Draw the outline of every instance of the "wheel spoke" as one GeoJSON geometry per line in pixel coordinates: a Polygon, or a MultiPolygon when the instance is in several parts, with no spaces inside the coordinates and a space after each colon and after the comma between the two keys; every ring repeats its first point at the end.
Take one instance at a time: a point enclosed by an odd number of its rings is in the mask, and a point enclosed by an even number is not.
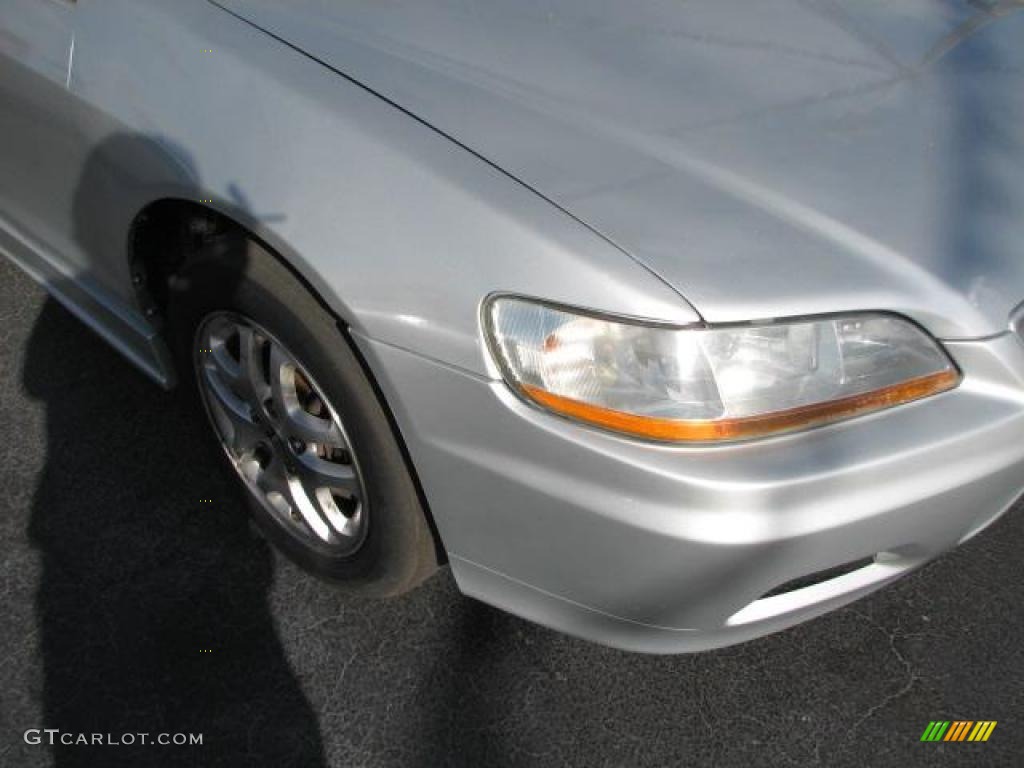
{"type": "Polygon", "coordinates": [[[300,439],[304,442],[333,447],[348,448],[341,431],[329,416],[325,418],[308,413],[300,404],[295,382],[296,369],[294,364],[276,343],[271,349],[270,360],[271,373],[270,377],[272,398],[280,427],[288,437],[300,439]]]}
{"type": "Polygon", "coordinates": [[[234,360],[228,351],[226,345],[221,341],[216,343],[211,340],[212,345],[208,354],[218,374],[237,391],[240,385],[240,368],[238,362],[234,360]]]}
{"type": "Polygon", "coordinates": [[[200,351],[206,356],[207,368],[212,367],[232,388],[235,392],[241,394],[241,369],[236,354],[231,351],[229,344],[240,335],[241,325],[223,316],[209,324],[202,342],[203,346],[200,351]]]}
{"type": "MultiPolygon", "coordinates": [[[[361,521],[360,487],[353,467],[328,461],[308,452],[298,457],[293,480],[302,490],[293,494],[296,499],[307,500],[317,516],[327,527],[328,537],[351,537],[359,532],[361,521]],[[343,512],[340,505],[345,505],[350,512],[343,512]]],[[[308,513],[303,509],[304,518],[308,513]]],[[[321,534],[315,527],[314,532],[321,534]]]]}
{"type": "Polygon", "coordinates": [[[254,407],[261,407],[270,394],[270,389],[263,371],[262,352],[262,345],[269,342],[260,339],[252,328],[239,326],[239,373],[238,384],[240,391],[254,407]]]}
{"type": "Polygon", "coordinates": [[[351,496],[358,493],[358,482],[354,468],[349,464],[342,464],[323,459],[308,450],[298,457],[295,466],[296,474],[311,493],[323,488],[339,492],[346,496],[351,496]]]}
{"type": "Polygon", "coordinates": [[[285,497],[290,503],[290,491],[287,472],[281,459],[275,455],[271,455],[268,461],[263,465],[258,464],[254,458],[248,468],[249,478],[265,496],[275,493],[285,497]]]}
{"type": "Polygon", "coordinates": [[[297,516],[317,538],[325,542],[331,542],[333,526],[328,522],[319,504],[315,501],[316,497],[303,482],[301,477],[281,469],[286,487],[287,500],[290,506],[289,513],[294,523],[297,516]]]}
{"type": "Polygon", "coordinates": [[[271,397],[278,425],[286,419],[289,407],[298,407],[297,400],[294,395],[294,388],[291,382],[294,372],[294,366],[279,345],[272,343],[270,355],[270,367],[269,376],[271,397]]]}
{"type": "Polygon", "coordinates": [[[236,456],[240,455],[251,449],[263,436],[262,431],[253,419],[249,404],[241,399],[218,374],[216,370],[203,369],[202,373],[208,384],[208,391],[214,396],[210,400],[211,414],[217,423],[228,446],[236,456]]]}
{"type": "Polygon", "coordinates": [[[283,427],[289,436],[296,437],[306,442],[329,447],[348,448],[347,444],[339,428],[329,419],[324,419],[312,415],[299,408],[287,411],[285,418],[285,422],[283,427]]]}

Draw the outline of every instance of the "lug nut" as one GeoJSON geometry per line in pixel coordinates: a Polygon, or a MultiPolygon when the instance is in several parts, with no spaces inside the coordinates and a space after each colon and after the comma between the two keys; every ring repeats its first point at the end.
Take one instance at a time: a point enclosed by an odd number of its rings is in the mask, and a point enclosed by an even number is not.
{"type": "Polygon", "coordinates": [[[289,444],[293,452],[299,454],[305,452],[307,446],[302,440],[295,438],[289,439],[289,444]]]}
{"type": "Polygon", "coordinates": [[[260,443],[255,448],[253,452],[253,456],[261,468],[265,468],[270,462],[272,458],[272,451],[266,444],[260,443]]]}

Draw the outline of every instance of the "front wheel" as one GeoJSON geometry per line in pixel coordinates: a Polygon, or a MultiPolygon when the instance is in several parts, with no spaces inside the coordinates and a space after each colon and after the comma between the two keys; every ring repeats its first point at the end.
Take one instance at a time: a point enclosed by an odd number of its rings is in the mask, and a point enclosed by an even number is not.
{"type": "Polygon", "coordinates": [[[437,566],[436,546],[413,481],[389,421],[360,362],[333,318],[289,270],[253,241],[244,240],[241,252],[228,259],[210,249],[190,257],[171,283],[168,315],[183,379],[188,376],[232,470],[240,480],[255,521],[276,546],[305,570],[362,594],[385,595],[406,592],[427,577],[437,566]]]}

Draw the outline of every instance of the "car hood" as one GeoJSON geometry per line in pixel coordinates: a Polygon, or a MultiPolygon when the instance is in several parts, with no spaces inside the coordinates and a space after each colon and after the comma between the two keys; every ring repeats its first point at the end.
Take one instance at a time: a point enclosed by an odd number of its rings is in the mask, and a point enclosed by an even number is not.
{"type": "Polygon", "coordinates": [[[952,0],[705,2],[555,0],[482,3],[460,0],[220,0],[219,4],[371,89],[485,158],[593,228],[670,283],[711,323],[858,309],[884,309],[906,313],[943,338],[974,338],[1006,331],[1010,313],[1024,298],[1024,20],[1020,2],[952,0]]]}

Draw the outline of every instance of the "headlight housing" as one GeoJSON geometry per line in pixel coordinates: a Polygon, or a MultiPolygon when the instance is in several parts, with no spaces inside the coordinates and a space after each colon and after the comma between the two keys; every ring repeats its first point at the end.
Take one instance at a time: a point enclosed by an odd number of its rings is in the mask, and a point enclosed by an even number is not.
{"type": "Polygon", "coordinates": [[[960,382],[960,372],[937,342],[918,326],[898,316],[876,313],[777,321],[748,325],[675,327],[611,317],[518,297],[494,296],[484,305],[484,326],[492,352],[508,384],[525,399],[560,415],[632,436],[671,442],[707,442],[747,439],[811,427],[906,403],[951,389],[960,382]]]}

